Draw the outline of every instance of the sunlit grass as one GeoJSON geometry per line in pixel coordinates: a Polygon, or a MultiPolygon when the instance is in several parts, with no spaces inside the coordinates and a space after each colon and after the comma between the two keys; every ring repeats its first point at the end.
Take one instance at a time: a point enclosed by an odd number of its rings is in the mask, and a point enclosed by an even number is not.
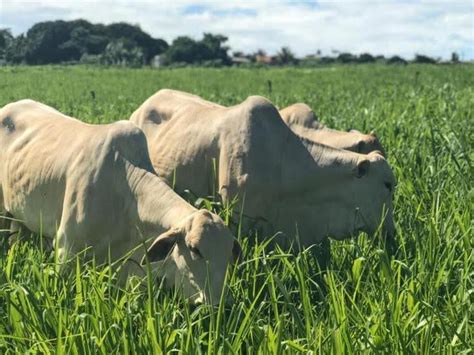
{"type": "MultiPolygon", "coordinates": [[[[280,353],[284,352],[349,353],[469,353],[473,351],[473,226],[472,209],[474,201],[473,176],[474,71],[472,66],[411,66],[405,67],[359,66],[309,70],[283,69],[240,70],[234,69],[125,70],[66,67],[0,68],[0,105],[23,98],[33,98],[88,122],[103,123],[126,118],[151,94],[163,87],[185,90],[226,105],[236,104],[254,93],[266,96],[281,107],[300,101],[308,103],[327,125],[341,129],[354,128],[366,131],[375,129],[386,149],[398,181],[395,197],[395,216],[400,247],[395,257],[388,257],[379,241],[362,236],[356,240],[331,243],[332,260],[325,271],[321,271],[311,249],[296,254],[266,247],[265,243],[250,243],[245,234],[240,235],[245,257],[227,276],[234,302],[227,306],[190,308],[179,292],[162,290],[160,283],[134,279],[119,287],[112,269],[72,259],[66,271],[59,271],[53,254],[46,249],[38,236],[25,238],[8,249],[6,239],[0,240],[0,353],[48,352],[71,353],[138,353],[183,350],[187,353],[280,353]],[[268,92],[268,80],[272,80],[272,92],[268,92]]],[[[189,194],[188,199],[199,206],[217,210],[227,220],[229,210],[208,199],[197,199],[189,194]]]]}

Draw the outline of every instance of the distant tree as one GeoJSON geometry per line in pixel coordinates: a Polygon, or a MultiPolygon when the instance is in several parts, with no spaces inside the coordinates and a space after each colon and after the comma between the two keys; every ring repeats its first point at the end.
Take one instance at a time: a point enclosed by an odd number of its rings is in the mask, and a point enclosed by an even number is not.
{"type": "Polygon", "coordinates": [[[86,51],[89,54],[93,55],[102,53],[105,49],[110,40],[104,35],[96,34],[90,34],[90,36],[85,39],[85,43],[86,51]]]}
{"type": "Polygon", "coordinates": [[[452,52],[451,57],[451,62],[454,63],[459,63],[460,61],[460,59],[458,53],[454,52],[452,52]]]}
{"type": "Polygon", "coordinates": [[[76,47],[69,46],[61,47],[61,46],[70,39],[70,27],[68,23],[59,19],[58,21],[52,21],[37,23],[27,31],[27,48],[25,57],[27,64],[40,64],[57,63],[80,58],[80,53],[76,47]]]}
{"type": "Polygon", "coordinates": [[[185,36],[180,36],[175,38],[165,53],[165,64],[178,63],[192,63],[196,61],[198,56],[198,47],[196,41],[189,37],[185,36]]]}
{"type": "Polygon", "coordinates": [[[11,45],[14,39],[14,38],[9,29],[0,29],[0,59],[3,63],[4,59],[5,61],[7,48],[11,45]]]}
{"type": "Polygon", "coordinates": [[[143,32],[138,25],[133,25],[123,22],[119,22],[117,23],[113,23],[105,27],[105,30],[110,38],[117,39],[126,38],[134,40],[138,43],[144,41],[149,40],[150,36],[143,32]]]}
{"type": "Polygon", "coordinates": [[[71,53],[70,59],[76,60],[80,58],[84,54],[88,52],[87,46],[87,42],[90,36],[90,31],[84,27],[78,26],[80,27],[73,28],[70,34],[70,39],[58,45],[59,48],[67,53],[71,53]]]}
{"type": "Polygon", "coordinates": [[[155,39],[145,32],[141,30],[139,26],[131,25],[127,23],[119,22],[121,23],[116,23],[106,26],[106,32],[109,38],[114,39],[127,39],[132,41],[136,43],[136,45],[142,49],[146,63],[150,62],[153,57],[164,52],[168,47],[167,42],[161,39],[155,39]]]}
{"type": "Polygon", "coordinates": [[[392,56],[387,60],[387,64],[392,64],[390,65],[396,64],[405,65],[409,63],[404,59],[399,56],[392,56]]]}
{"type": "Polygon", "coordinates": [[[364,53],[360,55],[359,55],[357,59],[358,62],[361,63],[370,63],[375,62],[375,57],[368,53],[364,53]]]}
{"type": "Polygon", "coordinates": [[[11,44],[14,39],[14,37],[11,33],[10,29],[0,29],[0,50],[4,50],[11,44]]]}
{"type": "Polygon", "coordinates": [[[135,42],[125,39],[118,39],[110,42],[107,46],[102,56],[102,62],[105,64],[112,65],[127,66],[138,67],[144,64],[145,57],[143,52],[141,48],[137,46],[135,42]]]}
{"type": "Polygon", "coordinates": [[[74,21],[50,21],[38,23],[29,29],[26,36],[27,40],[27,49],[25,59],[28,64],[39,64],[58,63],[68,61],[78,61],[84,53],[95,54],[103,52],[106,46],[110,41],[106,34],[102,25],[95,25],[83,20],[78,20],[74,21]]]}
{"type": "Polygon", "coordinates": [[[276,63],[282,65],[295,64],[298,62],[295,56],[289,47],[282,47],[276,56],[276,63]]]}
{"type": "Polygon", "coordinates": [[[106,32],[106,26],[99,24],[93,24],[85,20],[80,19],[78,20],[70,21],[69,23],[71,27],[70,40],[78,46],[81,50],[81,52],[86,52],[93,55],[101,53],[105,50],[105,48],[111,39],[106,32]]]}
{"type": "Polygon", "coordinates": [[[223,44],[227,41],[227,37],[220,35],[205,33],[202,40],[198,41],[186,36],[181,36],[176,38],[169,47],[165,53],[165,64],[180,63],[187,63],[191,64],[204,63],[211,66],[216,65],[227,65],[231,63],[230,57],[227,55],[228,47],[223,44]]]}
{"type": "Polygon", "coordinates": [[[415,56],[414,63],[429,64],[435,64],[437,63],[436,59],[430,57],[425,55],[420,54],[416,54],[415,56]]]}
{"type": "Polygon", "coordinates": [[[337,61],[341,62],[342,63],[352,63],[357,61],[357,57],[350,53],[344,52],[345,53],[340,53],[337,57],[337,61]]]}
{"type": "Polygon", "coordinates": [[[385,60],[385,59],[384,55],[377,55],[374,57],[375,61],[380,62],[384,62],[385,60]]]}
{"type": "Polygon", "coordinates": [[[26,53],[28,48],[28,41],[24,35],[20,35],[12,40],[10,44],[5,50],[5,58],[7,63],[16,64],[26,63],[25,62],[26,53]]]}
{"type": "Polygon", "coordinates": [[[333,57],[326,56],[322,56],[319,61],[322,64],[331,64],[335,62],[337,60],[333,57]]]}
{"type": "Polygon", "coordinates": [[[219,60],[226,64],[230,64],[231,60],[228,54],[229,47],[223,44],[228,41],[228,37],[218,34],[204,33],[203,39],[199,42],[200,48],[202,52],[201,56],[201,60],[219,60]],[[201,48],[204,46],[205,48],[201,48]]]}
{"type": "Polygon", "coordinates": [[[80,25],[73,28],[70,33],[70,38],[67,42],[63,43],[60,47],[64,49],[68,48],[73,51],[80,53],[80,56],[87,54],[94,55],[102,53],[105,49],[107,45],[110,41],[110,39],[103,35],[95,34],[89,29],[80,25]]]}

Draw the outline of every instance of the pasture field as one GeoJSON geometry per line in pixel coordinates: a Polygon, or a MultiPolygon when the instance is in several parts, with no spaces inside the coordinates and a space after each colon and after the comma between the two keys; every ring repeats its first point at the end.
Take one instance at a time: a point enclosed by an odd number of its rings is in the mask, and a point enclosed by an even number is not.
{"type": "MultiPolygon", "coordinates": [[[[398,181],[394,203],[400,248],[393,258],[385,253],[381,242],[362,235],[357,239],[331,243],[332,260],[325,271],[321,271],[310,249],[293,256],[285,250],[271,250],[261,243],[249,246],[245,235],[239,235],[246,257],[227,277],[235,303],[216,309],[204,306],[190,308],[179,294],[161,290],[159,283],[148,282],[146,287],[133,280],[124,288],[117,287],[110,269],[80,262],[80,258],[72,259],[69,272],[58,273],[53,254],[46,251],[39,237],[25,238],[8,250],[6,239],[0,240],[0,353],[51,352],[71,354],[145,353],[149,352],[218,353],[397,353],[412,354],[445,353],[468,354],[474,350],[473,220],[474,66],[409,66],[403,67],[375,66],[346,66],[316,69],[106,69],[83,67],[0,67],[0,106],[22,98],[31,98],[48,104],[67,114],[92,123],[103,123],[126,118],[148,97],[160,88],[173,88],[188,91],[225,105],[237,104],[250,95],[264,95],[280,108],[296,102],[308,103],[328,126],[340,129],[354,128],[364,131],[375,129],[388,153],[388,157],[398,181]]],[[[226,218],[226,211],[210,200],[192,201],[217,210],[226,218]]]]}

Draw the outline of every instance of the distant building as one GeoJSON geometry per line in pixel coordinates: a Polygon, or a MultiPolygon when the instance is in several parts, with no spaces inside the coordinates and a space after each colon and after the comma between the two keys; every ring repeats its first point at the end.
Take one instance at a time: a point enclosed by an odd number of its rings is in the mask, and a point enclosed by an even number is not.
{"type": "Polygon", "coordinates": [[[231,58],[232,64],[237,65],[246,64],[251,62],[252,61],[248,58],[243,56],[235,56],[231,58]]]}
{"type": "Polygon", "coordinates": [[[275,60],[275,58],[271,56],[258,54],[255,57],[255,59],[256,63],[265,64],[269,65],[274,64],[275,60]]]}

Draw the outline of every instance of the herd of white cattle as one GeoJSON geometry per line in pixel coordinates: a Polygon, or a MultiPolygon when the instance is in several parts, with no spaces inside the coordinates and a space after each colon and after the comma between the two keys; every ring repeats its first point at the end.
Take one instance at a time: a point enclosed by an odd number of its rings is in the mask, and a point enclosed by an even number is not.
{"type": "Polygon", "coordinates": [[[274,236],[273,242],[285,247],[295,243],[304,247],[332,238],[341,239],[356,235],[361,230],[373,235],[381,228],[380,234],[393,239],[392,201],[395,179],[379,140],[373,133],[366,135],[357,131],[343,132],[330,129],[320,124],[311,109],[305,104],[295,104],[280,111],[264,97],[252,96],[236,106],[225,107],[187,93],[165,89],[158,92],[143,103],[128,120],[104,125],[92,125],[67,116],[48,106],[31,100],[23,100],[6,105],[0,111],[0,208],[6,217],[9,238],[15,240],[20,227],[52,239],[61,264],[82,251],[94,256],[97,262],[121,261],[122,275],[144,274],[148,264],[155,275],[165,278],[167,286],[180,288],[191,303],[219,303],[227,268],[240,254],[240,245],[220,217],[208,211],[196,209],[177,194],[189,189],[197,196],[208,196],[217,192],[225,203],[234,203],[235,218],[241,218],[245,229],[258,229],[260,237],[274,236]]]}

